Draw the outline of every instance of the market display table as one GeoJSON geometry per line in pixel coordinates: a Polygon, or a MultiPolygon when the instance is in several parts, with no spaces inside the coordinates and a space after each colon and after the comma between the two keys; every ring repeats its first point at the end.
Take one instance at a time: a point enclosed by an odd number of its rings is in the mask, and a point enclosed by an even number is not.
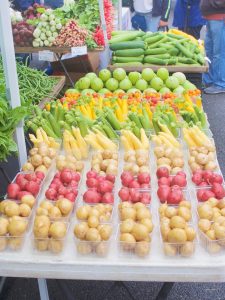
{"type": "MultiPolygon", "coordinates": [[[[195,67],[189,66],[175,66],[171,65],[166,66],[166,68],[168,71],[173,73],[174,72],[192,73],[196,74],[197,73],[204,73],[208,71],[209,67],[208,62],[205,62],[207,63],[203,66],[193,66],[195,67]]],[[[130,66],[126,66],[122,67],[128,72],[132,72],[135,71],[142,72],[143,69],[147,67],[150,67],[153,71],[157,71],[160,67],[164,67],[163,66],[155,65],[150,65],[146,66],[144,65],[142,66],[133,66],[135,67],[130,66]]],[[[110,64],[108,67],[109,70],[112,71],[116,69],[117,67],[117,66],[110,64]]]]}
{"type": "MultiPolygon", "coordinates": [[[[62,60],[62,55],[70,53],[75,53],[72,49],[74,48],[69,47],[31,47],[33,46],[27,47],[17,47],[16,45],[15,49],[15,53],[21,54],[22,53],[29,53],[29,54],[42,52],[43,51],[48,51],[54,53],[55,55],[56,60],[58,60],[67,78],[68,78],[71,85],[72,87],[74,84],[74,82],[69,73],[63,59],[62,60]]],[[[104,51],[104,47],[98,47],[100,48],[91,49],[87,49],[87,54],[90,53],[92,53],[104,51]]],[[[87,56],[87,57],[89,60],[88,55],[82,55],[77,55],[77,57],[79,57],[82,64],[82,59],[87,56]]],[[[73,55],[73,57],[76,57],[76,55],[73,55]]]]}

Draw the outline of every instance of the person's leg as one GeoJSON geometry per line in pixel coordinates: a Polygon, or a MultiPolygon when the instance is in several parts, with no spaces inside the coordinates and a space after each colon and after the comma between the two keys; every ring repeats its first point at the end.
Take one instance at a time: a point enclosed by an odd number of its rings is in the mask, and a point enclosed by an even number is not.
{"type": "Polygon", "coordinates": [[[217,20],[211,20],[210,23],[212,37],[213,43],[213,56],[211,66],[213,77],[212,76],[213,84],[212,88],[209,88],[204,91],[212,94],[221,92],[225,92],[225,54],[224,50],[225,44],[225,23],[222,19],[221,21],[217,20]]]}
{"type": "Polygon", "coordinates": [[[200,32],[202,28],[202,26],[196,26],[194,27],[188,27],[187,29],[187,33],[191,35],[197,39],[197,40],[200,39],[200,32]]]}
{"type": "Polygon", "coordinates": [[[212,69],[213,63],[213,40],[212,36],[211,27],[210,21],[207,22],[207,23],[205,43],[205,47],[206,55],[209,59],[212,62],[210,63],[209,64],[209,69],[208,73],[204,73],[203,76],[203,82],[205,85],[209,85],[213,84],[213,67],[212,69]]]}
{"type": "Polygon", "coordinates": [[[147,29],[147,31],[156,32],[158,31],[158,28],[160,20],[160,16],[156,17],[154,17],[153,18],[152,13],[148,13],[150,14],[146,14],[145,17],[147,29]]]}

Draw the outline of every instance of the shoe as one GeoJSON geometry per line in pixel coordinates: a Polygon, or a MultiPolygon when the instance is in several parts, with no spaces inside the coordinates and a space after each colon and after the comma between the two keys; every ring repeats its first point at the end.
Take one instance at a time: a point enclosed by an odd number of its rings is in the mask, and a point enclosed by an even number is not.
{"type": "Polygon", "coordinates": [[[218,94],[225,93],[225,88],[218,87],[218,86],[213,85],[209,87],[204,89],[204,93],[208,94],[212,94],[213,95],[218,94]]]}

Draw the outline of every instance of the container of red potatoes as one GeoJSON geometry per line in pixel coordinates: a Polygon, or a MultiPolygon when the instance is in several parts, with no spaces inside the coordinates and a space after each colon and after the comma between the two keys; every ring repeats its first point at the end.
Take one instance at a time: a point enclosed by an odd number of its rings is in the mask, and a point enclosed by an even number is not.
{"type": "Polygon", "coordinates": [[[74,228],[74,239],[77,252],[77,255],[100,257],[106,257],[109,253],[112,240],[113,226],[112,227],[113,210],[113,206],[110,204],[106,204],[100,203],[95,205],[91,205],[85,204],[77,208],[76,213],[77,222],[74,228]]]}

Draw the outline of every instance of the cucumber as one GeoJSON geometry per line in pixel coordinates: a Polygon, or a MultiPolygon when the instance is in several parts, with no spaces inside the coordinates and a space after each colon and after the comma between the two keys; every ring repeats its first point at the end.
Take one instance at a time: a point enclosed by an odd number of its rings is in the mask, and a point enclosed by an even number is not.
{"type": "Polygon", "coordinates": [[[148,64],[157,65],[166,65],[166,61],[163,59],[155,58],[151,56],[147,56],[144,58],[144,62],[148,64]]]}
{"type": "Polygon", "coordinates": [[[145,60],[147,58],[148,59],[149,58],[153,58],[166,59],[170,59],[171,58],[170,54],[166,53],[166,54],[150,55],[145,56],[145,60]]]}
{"type": "Polygon", "coordinates": [[[163,34],[159,33],[159,34],[152,37],[151,36],[145,39],[145,42],[148,44],[153,44],[157,42],[163,38],[165,36],[163,34]]]}
{"type": "Polygon", "coordinates": [[[133,57],[140,56],[144,54],[144,50],[142,49],[130,49],[128,50],[119,50],[115,51],[115,53],[114,54],[119,57],[119,56],[124,57],[133,57]]]}
{"type": "Polygon", "coordinates": [[[145,51],[145,55],[162,54],[164,54],[168,52],[167,49],[163,48],[154,48],[152,49],[146,49],[145,51]]]}
{"type": "Polygon", "coordinates": [[[176,48],[171,48],[173,49],[169,49],[168,52],[171,56],[177,56],[179,52],[180,51],[176,48]]]}
{"type": "Polygon", "coordinates": [[[130,62],[126,63],[114,63],[113,66],[118,67],[137,67],[142,66],[144,65],[140,62],[130,62]]]}
{"type": "Polygon", "coordinates": [[[120,50],[135,49],[139,48],[143,49],[145,48],[145,44],[144,41],[126,41],[128,42],[123,42],[115,43],[111,45],[110,44],[110,49],[113,51],[120,50]]]}
{"type": "Polygon", "coordinates": [[[136,38],[141,36],[144,35],[144,32],[139,31],[137,32],[130,32],[126,34],[118,35],[115,36],[110,39],[112,40],[109,40],[109,44],[112,44],[120,42],[132,41],[132,40],[136,39],[136,38]]]}
{"type": "Polygon", "coordinates": [[[175,58],[171,58],[167,60],[166,63],[168,65],[176,65],[177,61],[177,59],[175,58]]]}
{"type": "Polygon", "coordinates": [[[198,63],[194,60],[190,58],[184,57],[178,57],[177,59],[179,63],[190,64],[195,64],[198,63]]]}
{"type": "Polygon", "coordinates": [[[119,57],[115,56],[113,57],[113,61],[117,63],[122,63],[137,62],[141,62],[143,61],[144,55],[137,57],[119,57]]]}

